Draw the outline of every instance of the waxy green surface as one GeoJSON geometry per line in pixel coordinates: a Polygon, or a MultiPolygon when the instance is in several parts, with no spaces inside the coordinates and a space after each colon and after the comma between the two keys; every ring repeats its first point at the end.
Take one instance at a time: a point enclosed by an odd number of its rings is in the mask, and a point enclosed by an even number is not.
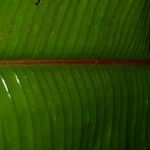
{"type": "Polygon", "coordinates": [[[77,66],[53,65],[55,66],[13,67],[0,67],[0,150],[144,150],[150,146],[150,104],[149,100],[150,94],[150,66],[110,66],[84,66],[86,65],[77,66]]]}
{"type": "Polygon", "coordinates": [[[35,4],[36,0],[0,0],[0,59],[67,59],[88,59],[92,58],[119,59],[150,59],[149,47],[150,11],[150,0],[43,0],[36,6],[35,4]]]}
{"type": "MultiPolygon", "coordinates": [[[[69,65],[29,66],[9,66],[0,65],[0,150],[145,150],[150,148],[150,67],[142,65],[138,66],[100,65],[69,65]]],[[[93,59],[146,60],[150,59],[149,45],[150,23],[150,0],[40,0],[21,0],[0,0],[0,60],[15,60],[54,59],[93,59]]]]}

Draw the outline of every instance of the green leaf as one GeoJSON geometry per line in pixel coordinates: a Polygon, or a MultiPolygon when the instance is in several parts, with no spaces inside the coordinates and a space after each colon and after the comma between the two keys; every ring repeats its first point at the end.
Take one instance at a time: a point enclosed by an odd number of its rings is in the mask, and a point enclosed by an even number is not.
{"type": "Polygon", "coordinates": [[[63,59],[103,58],[112,59],[150,59],[149,47],[149,43],[148,39],[150,26],[149,27],[150,17],[150,4],[149,0],[42,0],[37,7],[35,4],[36,0],[0,0],[0,59],[54,59],[58,58],[63,59]]]}
{"type": "Polygon", "coordinates": [[[12,67],[1,67],[0,70],[0,149],[3,150],[54,150],[107,150],[111,149],[120,150],[143,150],[150,145],[150,119],[149,115],[150,105],[149,99],[150,95],[150,78],[149,66],[84,66],[60,66],[54,65],[56,66],[12,67]]]}

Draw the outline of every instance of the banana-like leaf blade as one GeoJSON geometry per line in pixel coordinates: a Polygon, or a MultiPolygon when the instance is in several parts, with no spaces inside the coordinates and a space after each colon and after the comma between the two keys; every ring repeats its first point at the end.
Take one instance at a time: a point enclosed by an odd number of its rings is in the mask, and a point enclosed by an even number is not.
{"type": "Polygon", "coordinates": [[[63,59],[67,58],[72,59],[87,58],[128,59],[150,59],[149,44],[149,33],[150,25],[149,27],[150,17],[150,0],[41,0],[41,2],[38,0],[0,0],[0,59],[57,59],[63,59]]]}
{"type": "Polygon", "coordinates": [[[0,70],[0,149],[3,150],[82,150],[136,150],[144,150],[150,146],[150,85],[150,66],[139,66],[123,66],[90,66],[59,66],[46,66],[40,67],[36,66],[32,67],[1,67],[0,70]]]}

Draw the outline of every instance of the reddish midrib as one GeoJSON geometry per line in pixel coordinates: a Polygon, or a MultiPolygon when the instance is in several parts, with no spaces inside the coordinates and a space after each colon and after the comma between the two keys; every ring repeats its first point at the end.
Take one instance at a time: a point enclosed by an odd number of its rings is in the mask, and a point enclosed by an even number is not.
{"type": "Polygon", "coordinates": [[[0,61],[0,66],[11,65],[27,66],[42,65],[150,65],[150,60],[114,60],[98,59],[100,60],[96,59],[98,60],[6,60],[0,61]]]}

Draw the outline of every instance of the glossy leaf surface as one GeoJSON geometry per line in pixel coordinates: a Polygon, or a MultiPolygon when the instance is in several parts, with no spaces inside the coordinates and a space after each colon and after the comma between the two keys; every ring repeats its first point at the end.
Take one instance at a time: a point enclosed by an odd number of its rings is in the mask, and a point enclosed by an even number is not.
{"type": "Polygon", "coordinates": [[[150,146],[150,117],[149,115],[150,105],[149,99],[150,95],[150,66],[132,66],[128,67],[114,66],[66,66],[56,66],[30,67],[1,67],[0,70],[0,149],[3,150],[81,150],[135,150],[145,150],[146,147],[150,146]]]}

